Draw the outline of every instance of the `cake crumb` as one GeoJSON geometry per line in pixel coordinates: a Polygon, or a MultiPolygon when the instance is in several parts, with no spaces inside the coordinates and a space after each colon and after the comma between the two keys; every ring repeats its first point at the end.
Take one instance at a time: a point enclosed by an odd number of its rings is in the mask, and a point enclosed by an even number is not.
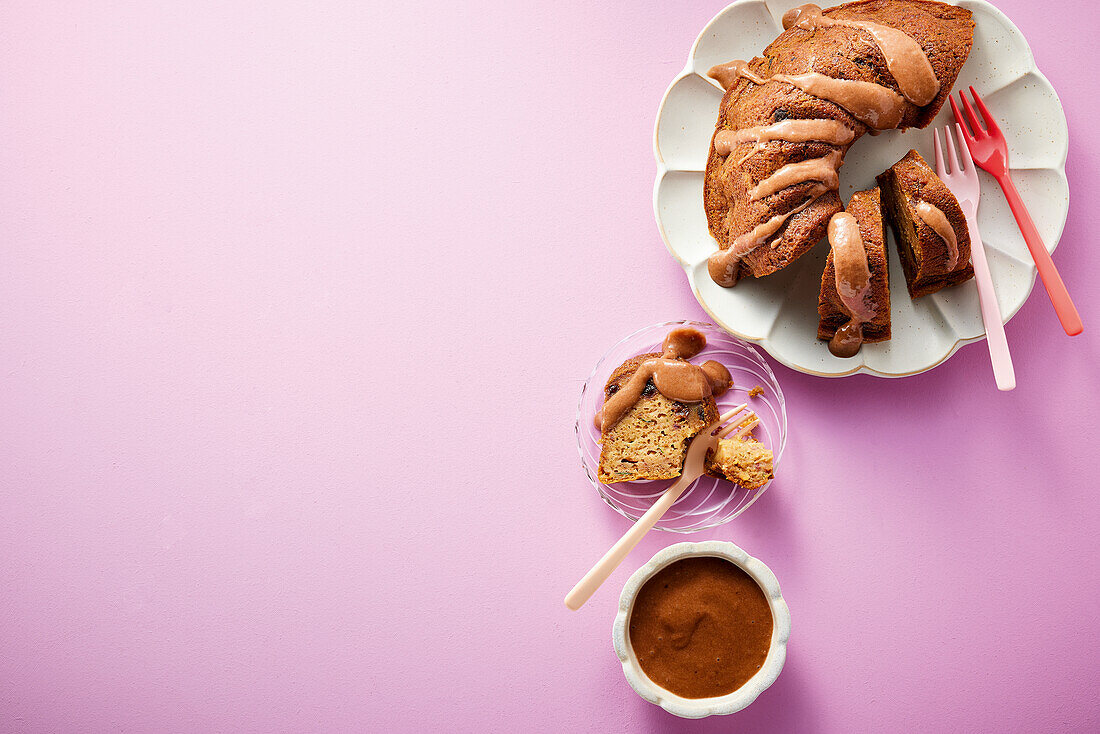
{"type": "Polygon", "coordinates": [[[709,463],[709,468],[718,472],[730,481],[738,484],[747,489],[755,489],[761,487],[773,478],[773,453],[759,442],[751,438],[745,440],[729,439],[720,440],[716,451],[709,463]]]}
{"type": "Polygon", "coordinates": [[[749,390],[749,397],[754,398],[761,395],[765,392],[764,388],[758,385],[749,390]]]}

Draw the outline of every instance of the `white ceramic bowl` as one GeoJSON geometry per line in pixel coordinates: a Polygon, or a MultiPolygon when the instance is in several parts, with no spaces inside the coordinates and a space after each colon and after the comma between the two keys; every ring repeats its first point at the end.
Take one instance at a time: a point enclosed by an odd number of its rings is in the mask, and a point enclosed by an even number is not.
{"type": "MultiPolygon", "coordinates": [[[[653,140],[658,169],[653,196],[657,225],[670,252],[683,267],[695,297],[715,322],[737,336],[758,345],[786,366],[810,374],[835,378],[860,372],[890,378],[920,373],[942,363],[963,345],[985,338],[974,280],[914,301],[908,298],[895,246],[887,246],[890,273],[892,340],[865,345],[856,356],[844,359],[831,355],[825,342],[817,339],[817,302],[827,245],[820,245],[784,270],[761,279],[745,279],[734,288],[720,288],[708,277],[707,258],[717,247],[709,233],[702,201],[703,175],[723,90],[705,75],[711,65],[756,56],[780,34],[783,13],[804,0],[736,0],[706,25],[691,50],[686,66],[669,87],[658,111],[653,140]]],[[[950,0],[971,11],[976,25],[973,48],[955,83],[955,91],[974,84],[1005,131],[1012,174],[1048,250],[1055,250],[1068,213],[1069,190],[1064,168],[1068,149],[1068,128],[1058,96],[1036,66],[1024,35],[998,10],[983,0],[950,0]]],[[[992,178],[981,171],[982,191],[978,220],[1001,311],[1006,321],[1020,309],[1032,290],[1037,272],[1003,195],[992,178]]],[[[927,129],[862,137],[849,151],[840,174],[842,200],[847,202],[854,190],[873,187],[877,175],[914,148],[932,162],[932,128],[941,128],[954,120],[948,104],[927,129]]]]}
{"type": "Polygon", "coordinates": [[[732,714],[748,706],[777,679],[784,665],[791,624],[789,609],[781,594],[778,580],[767,566],[731,542],[708,541],[699,543],[678,543],[662,550],[630,577],[623,589],[612,631],[615,650],[621,662],[626,679],[634,690],[643,698],[682,718],[700,718],[712,715],[732,714]],[[660,570],[677,560],[696,556],[719,557],[735,564],[751,576],[765,593],[773,619],[773,628],[770,648],[763,667],[739,689],[725,696],[697,699],[682,698],[653,683],[642,670],[629,640],[629,619],[640,588],[660,570]]]}

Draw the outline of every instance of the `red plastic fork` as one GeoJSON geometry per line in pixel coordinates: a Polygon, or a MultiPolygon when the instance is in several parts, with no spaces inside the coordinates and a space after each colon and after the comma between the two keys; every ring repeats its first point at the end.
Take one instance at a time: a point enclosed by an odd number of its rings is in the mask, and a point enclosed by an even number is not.
{"type": "Polygon", "coordinates": [[[970,90],[985,122],[985,129],[980,125],[975,111],[963,92],[958,93],[966,111],[966,122],[953,97],[949,97],[956,121],[960,126],[974,163],[994,177],[1000,185],[1016,220],[1058,317],[1066,333],[1071,336],[1079,335],[1083,329],[1082,321],[1028,211],[1009,174],[1007,146],[1004,136],[986,105],[971,85],[970,90]]]}

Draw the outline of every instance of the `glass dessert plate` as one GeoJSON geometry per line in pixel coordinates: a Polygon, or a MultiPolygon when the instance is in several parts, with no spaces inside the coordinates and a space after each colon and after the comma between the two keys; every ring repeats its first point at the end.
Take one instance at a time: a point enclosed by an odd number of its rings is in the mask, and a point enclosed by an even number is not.
{"type": "MultiPolygon", "coordinates": [[[[623,482],[605,485],[598,480],[599,444],[600,433],[594,424],[594,415],[604,403],[603,389],[612,372],[627,359],[640,354],[661,351],[662,342],[673,327],[688,325],[700,331],[707,337],[707,347],[690,361],[697,364],[713,359],[725,365],[733,378],[733,387],[715,400],[720,413],[746,402],[761,421],[751,434],[774,452],[774,469],[777,473],[787,436],[787,428],[784,396],[773,372],[755,348],[714,325],[690,321],[673,321],[643,328],[617,343],[600,359],[583,387],[577,413],[576,432],[581,459],[586,475],[608,505],[625,517],[635,522],[674,480],[623,482]],[[764,392],[751,398],[747,393],[758,386],[764,392]]],[[[752,491],[727,481],[704,476],[691,485],[656,525],[657,529],[687,533],[715,527],[731,520],[752,505],[769,487],[770,483],[752,491]]]]}
{"type": "MultiPolygon", "coordinates": [[[[682,264],[695,297],[716,322],[735,335],[759,345],[783,364],[805,373],[835,377],[863,373],[895,378],[920,373],[942,363],[964,344],[985,338],[974,280],[915,301],[909,300],[894,243],[887,244],[890,273],[892,340],[863,346],[858,355],[845,359],[831,356],[825,342],[817,340],[817,303],[827,244],[821,244],[784,270],[760,279],[745,278],[733,288],[720,288],[708,277],[707,258],[718,247],[709,233],[702,203],[703,173],[723,91],[704,74],[712,65],[760,55],[782,30],[781,16],[801,0],[739,0],[722,11],[705,27],[692,48],[687,65],[669,87],[659,109],[653,138],[657,167],[653,206],[659,230],[671,254],[682,264]]],[[[1024,36],[1001,12],[982,0],[962,0],[954,4],[971,10],[976,25],[973,49],[956,82],[955,91],[973,85],[986,100],[1007,136],[1012,173],[1049,251],[1055,250],[1068,213],[1068,185],[1065,174],[1068,134],[1064,112],[1053,88],[1037,69],[1024,36]]],[[[1034,287],[1036,270],[1003,195],[988,174],[980,172],[984,190],[978,220],[1003,318],[1007,321],[1020,309],[1034,287]]],[[[954,122],[947,104],[928,128],[863,137],[852,146],[840,171],[842,201],[847,202],[853,191],[875,186],[875,177],[913,148],[932,161],[932,130],[954,122]]],[[[819,2],[825,8],[838,3],[819,2]]]]}

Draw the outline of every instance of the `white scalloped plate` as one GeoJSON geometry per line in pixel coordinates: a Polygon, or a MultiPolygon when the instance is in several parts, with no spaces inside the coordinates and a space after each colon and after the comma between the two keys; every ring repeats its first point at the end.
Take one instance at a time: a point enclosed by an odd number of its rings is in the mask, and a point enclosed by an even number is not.
{"type": "MultiPolygon", "coordinates": [[[[816,336],[818,291],[828,245],[820,244],[787,269],[761,279],[743,279],[735,288],[720,288],[708,276],[706,261],[717,245],[709,234],[702,202],[703,174],[723,90],[704,75],[714,64],[757,56],[782,30],[780,18],[800,0],[738,0],[719,13],[703,30],[692,48],[686,67],[669,86],[659,109],[653,138],[658,170],[654,190],[654,209],[659,230],[671,254],[682,264],[697,300],[715,321],[734,335],[756,343],[786,366],[810,374],[833,377],[864,373],[893,378],[917,374],[940,364],[964,344],[985,338],[974,281],[913,301],[908,298],[892,237],[888,246],[892,303],[892,340],[864,346],[855,358],[837,359],[816,336]]],[[[1054,89],[1038,70],[1023,35],[1000,11],[982,0],[962,0],[957,4],[972,11],[976,25],[973,49],[956,82],[955,91],[974,85],[998,119],[1008,141],[1012,175],[1050,252],[1055,250],[1068,213],[1068,187],[1064,167],[1069,143],[1065,115],[1054,89]]],[[[1005,200],[994,180],[982,171],[983,196],[977,215],[1001,309],[1006,321],[1020,309],[1034,286],[1036,270],[1005,200]]],[[[873,187],[876,176],[914,147],[931,162],[932,130],[954,122],[947,104],[931,126],[922,130],[888,131],[877,137],[865,136],[852,145],[841,171],[841,198],[846,202],[853,191],[873,187]]]]}

